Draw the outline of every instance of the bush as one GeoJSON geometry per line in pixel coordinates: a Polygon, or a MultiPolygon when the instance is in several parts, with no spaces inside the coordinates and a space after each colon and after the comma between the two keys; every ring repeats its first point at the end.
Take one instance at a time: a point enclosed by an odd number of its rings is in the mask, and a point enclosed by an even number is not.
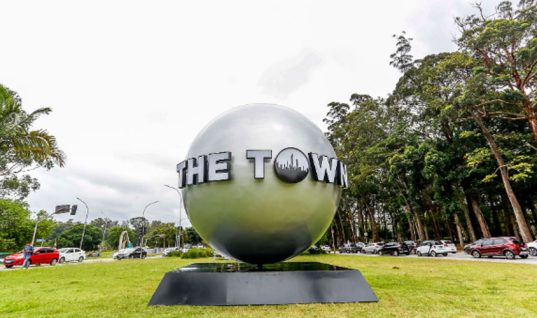
{"type": "Polygon", "coordinates": [[[178,250],[173,250],[175,251],[171,251],[166,255],[169,257],[182,257],[183,253],[182,252],[178,250]]]}
{"type": "Polygon", "coordinates": [[[188,259],[199,258],[208,257],[212,257],[213,253],[212,249],[206,248],[191,248],[186,252],[182,254],[181,258],[188,259]]]}

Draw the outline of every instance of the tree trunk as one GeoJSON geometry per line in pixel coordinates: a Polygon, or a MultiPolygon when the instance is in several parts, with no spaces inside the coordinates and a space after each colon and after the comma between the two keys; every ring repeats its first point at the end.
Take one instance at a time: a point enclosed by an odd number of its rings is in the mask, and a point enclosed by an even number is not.
{"type": "Polygon", "coordinates": [[[491,236],[490,231],[484,216],[480,208],[478,200],[475,196],[471,196],[470,199],[472,207],[472,209],[477,219],[482,234],[484,238],[492,237],[491,236]]]}
{"type": "Polygon", "coordinates": [[[458,239],[459,239],[459,246],[461,250],[464,248],[464,240],[462,232],[462,227],[461,227],[459,218],[457,214],[455,212],[455,217],[454,215],[458,239]]]}
{"type": "Polygon", "coordinates": [[[353,242],[357,242],[356,229],[356,224],[354,214],[351,209],[351,211],[347,213],[349,226],[350,226],[351,233],[351,237],[353,242]]]}
{"type": "Polygon", "coordinates": [[[474,119],[481,129],[491,151],[497,162],[500,172],[505,191],[511,204],[522,240],[525,242],[529,242],[533,240],[533,236],[527,224],[522,210],[518,200],[511,186],[508,170],[498,147],[493,137],[484,123],[482,118],[478,115],[474,113],[474,119]]]}
{"type": "Polygon", "coordinates": [[[369,217],[371,229],[371,236],[372,242],[379,242],[378,227],[374,217],[374,213],[373,209],[369,206],[367,206],[368,217],[369,217]]]}
{"type": "Polygon", "coordinates": [[[420,241],[423,241],[427,239],[426,233],[423,226],[421,218],[417,212],[415,211],[413,211],[414,217],[416,221],[416,227],[418,235],[420,241]]]}
{"type": "MultiPolygon", "coordinates": [[[[416,241],[416,233],[413,222],[412,222],[410,214],[409,216],[408,214],[407,218],[410,234],[411,239],[412,241],[416,241]]],[[[410,213],[408,210],[407,213],[410,213]]]]}
{"type": "Polygon", "coordinates": [[[533,139],[537,142],[537,119],[532,103],[530,99],[527,95],[524,88],[522,86],[518,86],[519,89],[523,95],[523,108],[531,130],[533,139]]]}
{"type": "Polygon", "coordinates": [[[476,241],[476,237],[470,217],[468,207],[463,196],[459,195],[457,195],[462,210],[465,218],[466,219],[466,223],[467,233],[469,236],[468,238],[472,241],[476,241]]]}
{"type": "Polygon", "coordinates": [[[364,229],[366,228],[365,223],[363,212],[363,209],[358,208],[357,210],[358,224],[358,239],[360,240],[364,233],[364,229]]]}

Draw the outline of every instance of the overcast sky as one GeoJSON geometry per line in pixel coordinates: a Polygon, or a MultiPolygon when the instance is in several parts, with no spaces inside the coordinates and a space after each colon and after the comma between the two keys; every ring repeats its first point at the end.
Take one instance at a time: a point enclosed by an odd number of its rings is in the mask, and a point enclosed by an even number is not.
{"type": "MultiPolygon", "coordinates": [[[[42,188],[28,197],[31,209],[52,211],[57,204],[77,204],[76,196],[82,198],[90,206],[90,219],[104,215],[118,221],[141,215],[146,203],[159,200],[145,212],[148,219],[179,222],[178,194],[162,185],[177,185],[176,163],[183,160],[191,142],[200,129],[214,117],[235,106],[258,102],[282,104],[301,112],[324,130],[323,119],[330,101],[347,101],[352,93],[365,93],[375,96],[385,96],[392,90],[399,75],[389,64],[389,56],[394,50],[393,34],[404,30],[414,39],[414,57],[455,49],[454,39],[458,33],[452,19],[474,12],[471,1],[288,1],[108,1],[75,1],[2,1],[0,23],[2,32],[0,82],[21,95],[26,111],[48,105],[54,112],[36,121],[35,128],[44,128],[57,137],[60,147],[67,155],[67,167],[34,171],[33,175],[40,180],[42,188]]],[[[80,205],[74,221],[83,221],[85,209],[80,205]]],[[[485,8],[491,8],[496,1],[490,1],[485,8]]],[[[55,219],[68,220],[66,214],[55,219]]]]}

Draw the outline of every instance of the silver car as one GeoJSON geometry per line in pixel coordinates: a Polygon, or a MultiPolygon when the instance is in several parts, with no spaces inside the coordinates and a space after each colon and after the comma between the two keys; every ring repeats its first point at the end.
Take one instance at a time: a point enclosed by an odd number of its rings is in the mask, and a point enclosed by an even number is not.
{"type": "Polygon", "coordinates": [[[383,247],[384,243],[380,242],[375,242],[377,243],[369,243],[364,247],[361,250],[361,252],[365,254],[369,253],[374,254],[378,254],[379,250],[383,247]]]}

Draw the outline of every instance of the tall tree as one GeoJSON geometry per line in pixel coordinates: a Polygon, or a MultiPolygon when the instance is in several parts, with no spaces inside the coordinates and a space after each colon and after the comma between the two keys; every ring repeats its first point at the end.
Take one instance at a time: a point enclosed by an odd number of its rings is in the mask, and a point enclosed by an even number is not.
{"type": "Polygon", "coordinates": [[[496,116],[512,118],[522,117],[527,119],[534,140],[537,144],[536,92],[537,88],[537,6],[534,0],[520,0],[516,11],[510,1],[503,1],[497,6],[496,11],[493,15],[486,15],[478,4],[479,14],[456,19],[457,24],[462,31],[458,43],[462,51],[471,55],[476,61],[476,69],[484,74],[489,90],[502,91],[504,97],[505,107],[488,114],[490,116],[496,116]]]}
{"type": "Polygon", "coordinates": [[[65,155],[59,148],[54,137],[44,129],[31,130],[36,119],[51,112],[50,108],[40,108],[30,113],[23,110],[20,96],[0,84],[0,196],[9,196],[21,199],[25,198],[30,192],[39,188],[38,180],[25,173],[40,167],[50,169],[57,165],[62,167],[65,163],[65,155]]]}

